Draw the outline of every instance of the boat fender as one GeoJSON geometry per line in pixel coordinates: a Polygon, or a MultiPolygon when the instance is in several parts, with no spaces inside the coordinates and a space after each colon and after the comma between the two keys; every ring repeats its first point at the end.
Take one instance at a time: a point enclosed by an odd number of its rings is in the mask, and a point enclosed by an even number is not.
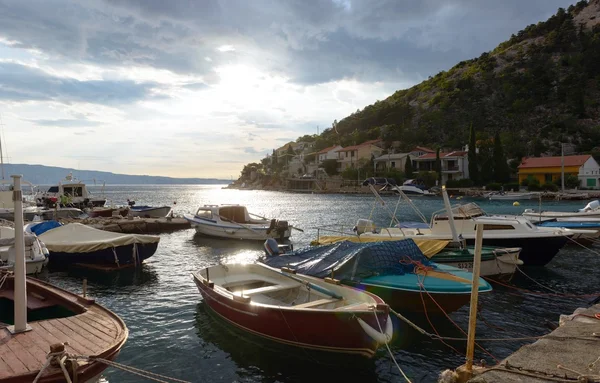
{"type": "Polygon", "coordinates": [[[368,335],[379,344],[387,344],[392,339],[393,333],[393,327],[392,320],[388,314],[386,325],[385,333],[382,333],[373,328],[363,320],[361,318],[357,318],[358,322],[367,335],[368,335]]]}
{"type": "Polygon", "coordinates": [[[280,255],[280,251],[279,246],[277,242],[274,238],[269,238],[264,242],[263,246],[265,250],[267,256],[275,256],[280,255]]]}

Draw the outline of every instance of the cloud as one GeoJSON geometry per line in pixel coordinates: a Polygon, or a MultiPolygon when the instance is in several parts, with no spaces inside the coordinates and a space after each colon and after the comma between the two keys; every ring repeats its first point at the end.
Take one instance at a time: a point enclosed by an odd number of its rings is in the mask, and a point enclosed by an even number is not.
{"type": "Polygon", "coordinates": [[[63,103],[78,102],[84,102],[109,105],[117,105],[134,102],[149,97],[153,97],[152,89],[156,84],[144,83],[136,83],[132,81],[117,81],[103,80],[83,81],[53,76],[37,68],[10,62],[0,62],[0,101],[24,101],[28,100],[47,101],[55,101],[63,103]]]}
{"type": "MultiPolygon", "coordinates": [[[[29,121],[36,125],[41,126],[64,127],[92,127],[101,125],[104,123],[97,121],[92,121],[85,119],[50,119],[46,120],[42,119],[30,119],[26,120],[29,121]]],[[[86,132],[94,132],[93,130],[89,131],[86,132]]]]}
{"type": "Polygon", "coordinates": [[[242,149],[244,153],[249,154],[262,154],[264,153],[266,149],[256,149],[252,147],[246,147],[242,148],[239,149],[242,149]]]}

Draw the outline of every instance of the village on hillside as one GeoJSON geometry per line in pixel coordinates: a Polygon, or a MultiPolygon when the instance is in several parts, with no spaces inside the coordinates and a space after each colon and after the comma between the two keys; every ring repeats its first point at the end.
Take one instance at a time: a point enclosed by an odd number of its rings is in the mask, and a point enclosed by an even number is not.
{"type": "Polygon", "coordinates": [[[470,188],[478,190],[519,190],[555,192],[560,189],[575,190],[591,190],[600,188],[600,166],[591,154],[506,159],[500,143],[476,141],[476,153],[469,153],[469,145],[453,150],[415,146],[411,151],[400,151],[398,141],[389,146],[381,139],[368,140],[359,144],[345,147],[334,145],[316,151],[315,143],[300,140],[296,142],[288,142],[262,159],[260,163],[252,163],[245,166],[240,178],[230,186],[236,188],[323,192],[369,191],[361,185],[365,180],[372,177],[388,179],[398,185],[405,183],[429,188],[444,185],[448,188],[470,188]],[[562,173],[565,178],[563,186],[562,173]]]}

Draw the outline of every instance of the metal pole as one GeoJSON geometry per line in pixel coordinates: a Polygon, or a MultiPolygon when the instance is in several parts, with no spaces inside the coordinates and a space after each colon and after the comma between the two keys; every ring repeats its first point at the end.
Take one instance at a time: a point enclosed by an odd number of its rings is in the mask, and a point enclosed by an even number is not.
{"type": "Polygon", "coordinates": [[[14,325],[8,328],[11,333],[19,333],[27,331],[31,329],[27,324],[27,304],[26,279],[24,241],[23,212],[21,182],[21,175],[12,175],[14,186],[13,191],[14,213],[14,226],[15,254],[14,277],[14,325]]]}
{"type": "Polygon", "coordinates": [[[561,190],[564,194],[565,188],[565,184],[564,163],[564,145],[565,144],[561,143],[561,190]]]}
{"type": "Polygon", "coordinates": [[[476,231],[475,252],[473,268],[473,276],[470,309],[468,334],[466,360],[466,369],[468,373],[472,372],[474,352],[477,314],[478,294],[479,281],[481,257],[483,232],[483,224],[479,223],[476,226],[476,231]]]}
{"type": "Polygon", "coordinates": [[[451,229],[453,241],[455,242],[459,242],[458,235],[456,229],[450,204],[449,199],[447,193],[446,186],[442,184],[442,192],[445,208],[447,212],[449,224],[451,229]]]}

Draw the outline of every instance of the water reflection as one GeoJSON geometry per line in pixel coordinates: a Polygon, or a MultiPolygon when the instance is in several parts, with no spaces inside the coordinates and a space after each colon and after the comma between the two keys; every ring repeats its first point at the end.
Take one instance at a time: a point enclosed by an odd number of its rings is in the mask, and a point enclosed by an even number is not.
{"type": "Polygon", "coordinates": [[[119,270],[109,271],[103,271],[88,269],[84,267],[74,267],[69,269],[68,274],[71,277],[83,279],[86,278],[88,282],[93,283],[99,286],[108,287],[139,286],[145,286],[155,284],[158,280],[158,275],[151,264],[144,263],[139,267],[133,267],[119,270]]]}
{"type": "Polygon", "coordinates": [[[276,381],[291,382],[309,381],[317,379],[321,381],[376,381],[377,377],[374,360],[354,356],[340,355],[306,350],[273,342],[243,331],[223,320],[202,302],[196,306],[195,324],[197,335],[204,342],[209,343],[204,345],[202,357],[210,360],[219,349],[225,351],[238,367],[237,374],[241,377],[255,381],[259,379],[266,382],[276,381]]]}

